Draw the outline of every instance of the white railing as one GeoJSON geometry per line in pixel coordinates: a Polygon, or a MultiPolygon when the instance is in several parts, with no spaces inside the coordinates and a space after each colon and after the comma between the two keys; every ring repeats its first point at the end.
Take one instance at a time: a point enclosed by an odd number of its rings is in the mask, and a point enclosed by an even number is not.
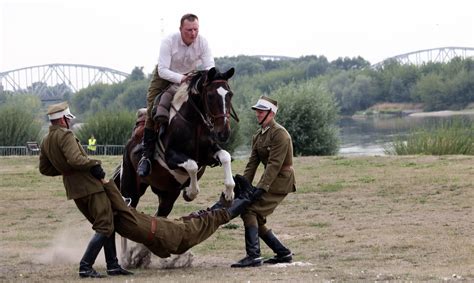
{"type": "MultiPolygon", "coordinates": [[[[0,156],[18,156],[37,155],[39,154],[39,150],[32,149],[26,146],[0,146],[0,156]]],[[[96,145],[96,150],[92,151],[87,149],[87,145],[82,145],[83,147],[89,155],[122,155],[124,150],[124,145],[96,145]]]]}

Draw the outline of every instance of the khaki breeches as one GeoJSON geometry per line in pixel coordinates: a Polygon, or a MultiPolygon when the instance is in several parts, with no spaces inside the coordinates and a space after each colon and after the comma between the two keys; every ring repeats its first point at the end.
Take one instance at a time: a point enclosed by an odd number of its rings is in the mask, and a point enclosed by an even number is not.
{"type": "Polygon", "coordinates": [[[114,231],[113,213],[110,202],[105,192],[103,190],[102,192],[98,192],[79,199],[74,199],[76,205],[81,212],[87,219],[92,225],[92,229],[98,233],[104,234],[108,237],[111,236],[114,231]]]}
{"type": "Polygon", "coordinates": [[[153,119],[152,113],[154,102],[157,96],[166,90],[172,83],[168,81],[159,77],[157,66],[156,66],[152,74],[152,78],[149,85],[147,95],[147,119],[145,123],[145,127],[151,129],[154,127],[155,123],[153,119]]]}

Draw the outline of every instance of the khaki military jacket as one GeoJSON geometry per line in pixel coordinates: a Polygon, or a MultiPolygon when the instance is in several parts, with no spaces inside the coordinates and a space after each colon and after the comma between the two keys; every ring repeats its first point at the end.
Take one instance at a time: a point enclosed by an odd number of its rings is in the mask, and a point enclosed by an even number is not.
{"type": "Polygon", "coordinates": [[[261,162],[264,166],[264,171],[256,187],[275,194],[285,194],[296,191],[294,171],[292,166],[293,150],[292,140],[289,134],[284,127],[272,120],[266,129],[260,128],[253,137],[252,142],[252,151],[248,162],[244,171],[244,176],[252,183],[257,169],[261,162]]]}
{"type": "Polygon", "coordinates": [[[62,175],[67,197],[69,199],[77,199],[98,192],[103,191],[102,183],[91,175],[89,170],[93,165],[101,164],[99,160],[90,159],[71,130],[57,125],[53,125],[49,127],[49,132],[44,138],[41,145],[41,149],[39,159],[39,170],[43,175],[50,176],[55,176],[62,175]]]}

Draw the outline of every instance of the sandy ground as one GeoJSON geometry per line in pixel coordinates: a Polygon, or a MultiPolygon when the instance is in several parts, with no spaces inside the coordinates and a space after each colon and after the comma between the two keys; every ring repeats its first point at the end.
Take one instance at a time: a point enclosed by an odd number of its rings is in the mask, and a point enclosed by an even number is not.
{"type": "MultiPolygon", "coordinates": [[[[474,282],[474,157],[464,156],[340,157],[295,157],[298,191],[289,195],[268,220],[268,224],[279,238],[294,252],[294,264],[286,266],[263,266],[258,268],[232,269],[229,265],[244,256],[244,240],[242,222],[238,218],[220,229],[208,240],[193,248],[190,267],[166,268],[158,257],[153,256],[151,265],[147,268],[134,269],[135,276],[126,278],[105,278],[103,282],[285,282],[369,282],[455,281],[474,282]]],[[[37,159],[33,157],[0,158],[0,189],[3,193],[0,211],[0,282],[88,282],[77,275],[78,263],[92,232],[89,225],[71,201],[66,201],[61,179],[41,176],[37,170],[37,159]]],[[[217,199],[222,187],[222,170],[218,167],[207,171],[200,183],[202,190],[197,199],[189,204],[179,199],[170,217],[174,218],[207,206],[217,199]]],[[[152,214],[156,208],[157,197],[149,190],[140,202],[139,210],[152,214]]],[[[101,157],[107,172],[111,172],[119,157],[101,157]]],[[[245,162],[235,161],[232,168],[235,173],[242,172],[245,162]]],[[[101,254],[95,265],[100,272],[104,272],[104,260],[101,254]]],[[[267,258],[273,255],[272,251],[262,243],[262,255],[267,258]]]]}

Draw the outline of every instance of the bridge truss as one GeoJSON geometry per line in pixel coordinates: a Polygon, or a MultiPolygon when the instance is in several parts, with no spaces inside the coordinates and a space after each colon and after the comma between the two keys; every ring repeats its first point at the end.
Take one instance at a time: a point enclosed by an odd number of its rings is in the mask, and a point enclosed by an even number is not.
{"type": "Polygon", "coordinates": [[[51,64],[34,66],[3,72],[0,73],[0,90],[16,92],[29,92],[41,96],[42,99],[49,95],[55,96],[62,95],[57,91],[60,89],[64,92],[76,92],[81,89],[98,83],[111,84],[120,82],[129,76],[129,74],[105,67],[76,64],[51,64]],[[55,94],[48,94],[48,90],[50,91],[52,87],[56,87],[55,94]]]}
{"type": "Polygon", "coordinates": [[[371,66],[374,68],[382,67],[386,62],[395,61],[399,62],[401,64],[407,64],[420,65],[424,63],[430,62],[439,63],[446,63],[456,57],[459,57],[463,59],[470,58],[474,58],[474,48],[466,47],[440,47],[442,48],[437,48],[420,50],[394,56],[386,59],[371,66]]]}

